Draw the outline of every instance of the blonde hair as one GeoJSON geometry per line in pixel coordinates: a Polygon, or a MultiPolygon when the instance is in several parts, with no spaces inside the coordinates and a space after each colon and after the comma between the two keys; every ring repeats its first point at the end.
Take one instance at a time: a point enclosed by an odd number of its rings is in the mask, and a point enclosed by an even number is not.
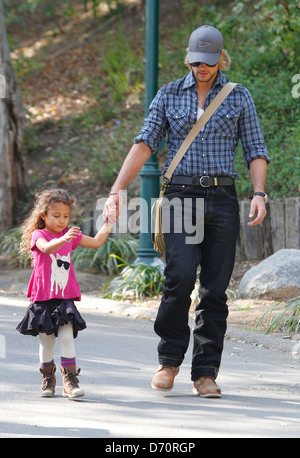
{"type": "MultiPolygon", "coordinates": [[[[224,49],[223,48],[219,62],[219,70],[224,71],[225,71],[229,70],[231,63],[231,58],[227,51],[224,49]]],[[[191,70],[192,68],[189,62],[188,58],[188,54],[189,48],[187,48],[187,52],[185,58],[185,65],[191,70]]]]}
{"type": "Polygon", "coordinates": [[[76,202],[75,197],[69,195],[67,191],[62,189],[53,189],[51,190],[45,190],[37,194],[34,207],[28,217],[24,222],[21,228],[22,235],[19,250],[21,254],[29,256],[30,259],[33,259],[32,253],[30,248],[32,235],[35,229],[45,229],[45,220],[41,217],[47,215],[50,206],[54,203],[63,203],[69,206],[71,214],[75,210],[76,202]]]}

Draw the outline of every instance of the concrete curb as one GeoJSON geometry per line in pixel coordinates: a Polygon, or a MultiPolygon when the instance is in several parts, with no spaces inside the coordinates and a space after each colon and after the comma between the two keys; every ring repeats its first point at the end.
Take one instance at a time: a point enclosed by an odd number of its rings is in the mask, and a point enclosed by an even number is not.
{"type": "Polygon", "coordinates": [[[252,331],[245,330],[238,328],[228,327],[226,334],[227,338],[233,341],[246,343],[255,346],[263,347],[269,349],[273,349],[284,352],[291,352],[296,343],[296,342],[288,338],[287,339],[270,335],[267,335],[252,331]]]}
{"type": "MultiPolygon", "coordinates": [[[[133,305],[129,305],[121,302],[87,295],[83,295],[80,305],[77,303],[78,308],[83,309],[94,309],[98,310],[102,313],[110,313],[122,316],[132,317],[130,318],[148,320],[154,322],[157,312],[157,308],[153,307],[151,308],[133,305]]],[[[285,352],[291,352],[296,343],[296,342],[290,339],[263,334],[256,332],[228,326],[226,334],[226,338],[233,341],[245,343],[255,346],[259,346],[269,349],[274,349],[285,352]]],[[[191,316],[190,325],[193,326],[193,319],[191,316]]]]}

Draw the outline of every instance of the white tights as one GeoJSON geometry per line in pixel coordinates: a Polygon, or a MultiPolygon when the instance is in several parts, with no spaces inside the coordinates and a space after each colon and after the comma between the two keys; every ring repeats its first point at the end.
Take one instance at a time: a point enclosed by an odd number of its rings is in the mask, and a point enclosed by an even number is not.
{"type": "MultiPolygon", "coordinates": [[[[70,322],[66,325],[60,326],[58,330],[58,341],[60,349],[61,356],[65,358],[75,358],[75,349],[73,333],[73,327],[70,322]]],[[[40,338],[40,344],[39,351],[40,363],[47,363],[51,362],[54,358],[55,334],[47,335],[44,333],[39,334],[40,338]]]]}

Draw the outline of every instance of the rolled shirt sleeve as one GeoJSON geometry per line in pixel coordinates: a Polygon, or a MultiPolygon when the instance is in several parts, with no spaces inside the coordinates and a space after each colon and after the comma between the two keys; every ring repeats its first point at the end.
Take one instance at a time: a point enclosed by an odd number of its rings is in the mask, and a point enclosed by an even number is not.
{"type": "Polygon", "coordinates": [[[260,126],[257,113],[253,99],[249,91],[244,87],[244,96],[241,113],[239,119],[239,135],[242,145],[245,162],[248,168],[250,164],[254,159],[261,158],[267,159],[267,163],[271,162],[269,157],[260,126]]]}
{"type": "Polygon", "coordinates": [[[153,153],[157,150],[162,139],[165,138],[167,129],[167,119],[165,113],[165,109],[162,91],[162,89],[160,89],[150,105],[148,117],[145,120],[144,124],[137,137],[135,137],[134,142],[135,143],[143,142],[149,146],[153,153]]]}

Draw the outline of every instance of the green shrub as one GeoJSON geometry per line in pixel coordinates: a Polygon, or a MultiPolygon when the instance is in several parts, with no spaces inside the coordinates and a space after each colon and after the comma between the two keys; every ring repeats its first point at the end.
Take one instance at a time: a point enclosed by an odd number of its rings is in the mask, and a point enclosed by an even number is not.
{"type": "Polygon", "coordinates": [[[101,247],[95,250],[88,249],[79,246],[72,255],[72,260],[74,267],[80,270],[91,270],[112,275],[118,273],[120,270],[118,264],[117,257],[121,257],[127,260],[127,262],[131,262],[136,256],[136,252],[140,241],[127,234],[116,239],[109,237],[101,247]]]}
{"type": "Polygon", "coordinates": [[[147,297],[155,297],[161,291],[164,280],[164,276],[161,271],[161,268],[157,266],[153,267],[141,264],[129,264],[118,256],[112,256],[120,261],[119,267],[124,267],[119,276],[109,281],[105,286],[103,290],[104,294],[104,297],[118,300],[131,299],[141,299],[147,297]]]}
{"type": "Polygon", "coordinates": [[[258,322],[256,327],[266,321],[269,327],[266,332],[266,335],[272,331],[279,330],[290,334],[300,332],[300,296],[288,300],[284,305],[282,303],[278,303],[273,306],[264,313],[258,322]],[[276,317],[275,315],[275,319],[273,314],[277,312],[276,317]]]}
{"type": "Polygon", "coordinates": [[[13,227],[4,232],[0,236],[0,254],[10,260],[13,267],[25,268],[30,266],[31,262],[27,257],[22,256],[19,252],[19,246],[21,239],[22,234],[20,228],[21,227],[13,227]]]}

